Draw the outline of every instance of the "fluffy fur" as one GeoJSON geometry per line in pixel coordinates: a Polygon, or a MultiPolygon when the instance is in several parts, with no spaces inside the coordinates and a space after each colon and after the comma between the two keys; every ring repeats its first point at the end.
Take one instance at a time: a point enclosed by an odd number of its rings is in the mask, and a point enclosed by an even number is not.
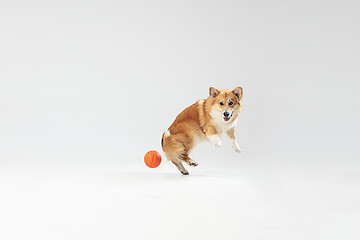
{"type": "Polygon", "coordinates": [[[233,90],[219,90],[210,86],[208,99],[202,99],[188,107],[180,113],[170,127],[164,133],[162,137],[162,148],[166,156],[178,169],[182,174],[187,175],[189,174],[181,162],[184,162],[190,166],[197,166],[198,164],[188,156],[191,151],[199,141],[209,141],[213,142],[215,146],[220,147],[221,143],[220,136],[225,132],[231,140],[233,148],[236,152],[241,152],[238,144],[236,140],[236,135],[235,130],[237,122],[242,106],[241,100],[243,93],[242,87],[238,87],[233,90]]]}

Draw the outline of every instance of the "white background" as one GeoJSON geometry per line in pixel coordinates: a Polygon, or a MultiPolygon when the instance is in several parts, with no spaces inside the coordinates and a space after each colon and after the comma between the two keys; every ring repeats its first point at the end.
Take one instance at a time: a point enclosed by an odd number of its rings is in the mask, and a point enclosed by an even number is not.
{"type": "Polygon", "coordinates": [[[222,239],[359,239],[360,202],[359,125],[360,5],[358,1],[44,1],[2,1],[0,5],[0,239],[222,239]],[[207,98],[210,85],[222,89],[244,88],[243,111],[240,115],[237,134],[243,154],[233,152],[227,139],[223,138],[223,148],[217,149],[209,143],[200,144],[193,152],[193,159],[200,164],[195,168],[187,167],[190,176],[181,176],[175,167],[165,159],[157,169],[148,169],[142,161],[147,150],[155,149],[162,153],[160,145],[161,136],[180,111],[200,98],[207,98]]]}

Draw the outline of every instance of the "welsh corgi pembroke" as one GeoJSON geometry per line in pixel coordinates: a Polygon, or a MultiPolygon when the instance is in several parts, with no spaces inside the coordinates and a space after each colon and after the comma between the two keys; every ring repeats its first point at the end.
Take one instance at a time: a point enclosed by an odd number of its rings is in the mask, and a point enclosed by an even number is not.
{"type": "Polygon", "coordinates": [[[180,113],[170,127],[163,133],[161,142],[162,148],[166,156],[178,169],[184,176],[189,174],[182,164],[184,162],[190,166],[196,166],[199,164],[189,157],[189,153],[199,141],[211,141],[217,147],[221,147],[221,141],[220,136],[225,132],[232,142],[232,146],[235,151],[240,153],[241,150],[236,140],[236,133],[235,131],[238,117],[242,108],[241,100],[243,95],[243,90],[240,86],[232,90],[219,90],[213,87],[209,87],[209,97],[206,99],[202,99],[188,107],[180,113]]]}

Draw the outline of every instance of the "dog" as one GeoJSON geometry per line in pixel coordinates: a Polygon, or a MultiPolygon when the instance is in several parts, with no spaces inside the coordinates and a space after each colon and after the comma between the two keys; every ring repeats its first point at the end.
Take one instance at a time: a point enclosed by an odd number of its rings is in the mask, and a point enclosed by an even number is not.
{"type": "Polygon", "coordinates": [[[184,167],[182,162],[194,167],[199,164],[189,157],[190,152],[199,141],[211,141],[217,147],[221,147],[221,141],[220,136],[225,132],[232,142],[232,146],[235,151],[240,153],[241,151],[236,139],[236,128],[238,117],[242,108],[241,100],[243,95],[243,90],[240,86],[232,90],[219,90],[213,87],[209,87],[209,98],[199,100],[181,112],[176,118],[172,124],[163,134],[161,144],[166,157],[174,164],[183,175],[189,175],[188,171],[184,167]]]}

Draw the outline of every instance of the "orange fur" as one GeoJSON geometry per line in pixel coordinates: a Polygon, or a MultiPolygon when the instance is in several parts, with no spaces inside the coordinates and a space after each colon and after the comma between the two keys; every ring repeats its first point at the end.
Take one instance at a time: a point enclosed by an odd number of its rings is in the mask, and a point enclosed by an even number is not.
{"type": "Polygon", "coordinates": [[[218,90],[211,87],[209,90],[209,97],[198,101],[185,109],[178,115],[173,123],[163,135],[162,140],[162,147],[167,158],[174,163],[181,173],[186,175],[188,174],[187,170],[183,167],[182,162],[184,162],[191,166],[197,166],[198,164],[189,157],[188,154],[199,141],[209,140],[214,142],[216,146],[220,146],[221,142],[219,136],[225,132],[233,142],[234,151],[240,151],[236,141],[235,128],[237,119],[242,107],[241,101],[242,95],[242,87],[235,88],[233,91],[227,90],[218,90]],[[225,120],[224,115],[226,111],[231,112],[231,116],[229,120],[225,120]],[[221,101],[224,105],[219,105],[221,101]]]}

